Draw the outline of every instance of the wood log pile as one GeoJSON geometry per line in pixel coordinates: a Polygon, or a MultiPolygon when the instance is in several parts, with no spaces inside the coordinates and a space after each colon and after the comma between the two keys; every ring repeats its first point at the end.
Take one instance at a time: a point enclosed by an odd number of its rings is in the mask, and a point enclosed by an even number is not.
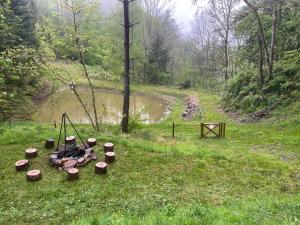
{"type": "Polygon", "coordinates": [[[269,117],[270,117],[271,112],[277,107],[278,103],[274,103],[276,104],[271,105],[273,106],[267,107],[251,114],[245,118],[244,118],[239,121],[244,122],[258,122],[263,119],[265,119],[269,117]]]}
{"type": "Polygon", "coordinates": [[[193,96],[190,96],[186,98],[186,102],[187,102],[185,110],[183,114],[182,113],[182,118],[185,120],[190,120],[194,118],[196,116],[200,109],[197,97],[193,96]]]}

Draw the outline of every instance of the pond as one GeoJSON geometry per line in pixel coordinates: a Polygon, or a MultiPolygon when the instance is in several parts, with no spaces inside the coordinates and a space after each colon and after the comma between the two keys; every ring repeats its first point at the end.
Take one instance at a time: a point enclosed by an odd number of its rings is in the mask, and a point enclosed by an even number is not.
{"type": "MultiPolygon", "coordinates": [[[[75,123],[88,124],[89,122],[88,117],[87,117],[83,108],[74,95],[70,90],[62,90],[38,102],[36,105],[37,110],[33,117],[35,121],[48,123],[59,122],[63,113],[66,112],[70,118],[75,123]]],[[[164,118],[169,112],[168,103],[162,99],[152,96],[139,93],[132,93],[130,99],[130,115],[133,117],[137,117],[146,124],[158,122],[164,118]]],[[[95,89],[97,111],[100,116],[100,121],[104,123],[115,124],[120,123],[122,116],[122,108],[123,94],[117,91],[95,89]]],[[[81,89],[79,92],[80,96],[87,105],[89,112],[93,115],[91,96],[90,91],[86,89],[81,89]]]]}

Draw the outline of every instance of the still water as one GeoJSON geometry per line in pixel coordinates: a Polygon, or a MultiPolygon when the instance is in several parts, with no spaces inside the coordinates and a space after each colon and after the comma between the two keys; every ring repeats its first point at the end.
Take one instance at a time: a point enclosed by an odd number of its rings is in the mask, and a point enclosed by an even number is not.
{"type": "MultiPolygon", "coordinates": [[[[51,96],[37,103],[37,111],[33,117],[34,120],[40,122],[52,123],[55,121],[60,122],[62,113],[66,112],[70,118],[75,123],[82,123],[86,124],[90,122],[87,117],[83,108],[74,95],[70,90],[63,90],[57,92],[51,96]]],[[[169,112],[168,107],[168,103],[161,99],[152,96],[136,93],[132,93],[130,100],[130,116],[138,116],[141,121],[148,124],[157,122],[164,118],[169,112]]],[[[120,93],[115,91],[101,90],[95,90],[96,100],[96,104],[99,116],[99,120],[105,123],[115,124],[120,123],[122,116],[122,109],[123,95],[120,93]]],[[[93,115],[91,96],[90,91],[82,88],[79,92],[81,97],[86,104],[91,115],[93,115]]]]}

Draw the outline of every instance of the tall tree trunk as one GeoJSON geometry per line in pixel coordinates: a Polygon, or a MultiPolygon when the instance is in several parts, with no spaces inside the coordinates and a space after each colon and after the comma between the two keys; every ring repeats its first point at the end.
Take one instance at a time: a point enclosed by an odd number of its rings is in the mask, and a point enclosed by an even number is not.
{"type": "Polygon", "coordinates": [[[128,133],[129,112],[130,98],[130,70],[129,66],[130,62],[130,53],[129,32],[130,28],[129,15],[129,0],[123,0],[124,12],[124,86],[123,107],[122,128],[122,133],[128,133]]]}
{"type": "Polygon", "coordinates": [[[271,80],[273,77],[273,67],[275,51],[276,36],[277,26],[277,4],[276,0],[274,0],[273,10],[272,21],[272,35],[271,40],[270,53],[270,57],[269,74],[271,80]]]}
{"type": "Polygon", "coordinates": [[[224,77],[226,82],[228,79],[228,75],[229,61],[228,46],[228,39],[229,33],[228,35],[229,29],[227,32],[226,30],[225,40],[223,41],[225,41],[224,45],[225,43],[224,49],[225,65],[225,75],[224,77]]]}
{"type": "Polygon", "coordinates": [[[260,35],[258,35],[259,49],[259,76],[261,88],[264,84],[264,76],[263,72],[264,56],[264,52],[262,44],[262,41],[260,35]]]}

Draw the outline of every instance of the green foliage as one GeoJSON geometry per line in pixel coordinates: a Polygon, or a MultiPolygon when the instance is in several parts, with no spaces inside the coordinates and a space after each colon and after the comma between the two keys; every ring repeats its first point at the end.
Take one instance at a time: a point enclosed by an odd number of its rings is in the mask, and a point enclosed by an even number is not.
{"type": "Polygon", "coordinates": [[[41,65],[40,64],[35,50],[23,47],[20,47],[16,49],[9,49],[1,53],[0,54],[0,116],[0,120],[7,120],[12,117],[16,117],[22,118],[30,115],[31,98],[36,92],[38,88],[40,88],[41,65]]]}
{"type": "Polygon", "coordinates": [[[286,53],[282,60],[276,63],[274,71],[274,79],[265,82],[262,88],[257,75],[257,69],[252,65],[248,65],[246,64],[241,67],[239,73],[228,82],[223,100],[224,107],[229,111],[236,111],[238,110],[249,113],[265,107],[284,104],[288,102],[291,102],[299,100],[300,92],[300,51],[298,50],[286,52],[286,53]]]}
{"type": "Polygon", "coordinates": [[[37,10],[36,1],[32,0],[11,0],[12,9],[15,15],[19,20],[20,18],[20,26],[18,26],[17,31],[18,36],[19,35],[20,39],[20,43],[22,43],[22,45],[26,45],[31,47],[35,47],[38,45],[38,41],[36,37],[35,28],[35,26],[37,22],[37,14],[38,16],[37,10]]]}
{"type": "Polygon", "coordinates": [[[162,83],[160,84],[165,84],[165,82],[170,81],[169,77],[167,75],[167,67],[170,60],[170,54],[169,50],[165,45],[165,41],[160,31],[158,31],[153,35],[153,39],[148,57],[147,71],[147,75],[150,83],[155,84],[162,83]]]}

